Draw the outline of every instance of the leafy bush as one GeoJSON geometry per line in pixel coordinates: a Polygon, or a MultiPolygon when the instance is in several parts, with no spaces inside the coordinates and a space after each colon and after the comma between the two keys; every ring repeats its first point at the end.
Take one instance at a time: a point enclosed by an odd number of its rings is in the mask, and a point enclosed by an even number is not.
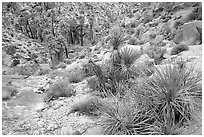
{"type": "Polygon", "coordinates": [[[68,115],[72,113],[78,112],[83,114],[91,116],[92,115],[99,115],[99,111],[102,105],[100,99],[98,97],[94,96],[90,96],[88,97],[87,97],[83,99],[83,98],[75,102],[74,103],[71,107],[70,112],[69,110],[68,115]]]}
{"type": "Polygon", "coordinates": [[[73,86],[70,85],[68,81],[67,83],[67,80],[61,80],[59,81],[58,81],[51,86],[49,91],[45,93],[44,100],[46,102],[47,102],[53,99],[58,99],[60,97],[70,97],[74,95],[75,95],[75,89],[74,91],[73,86]]]}
{"type": "Polygon", "coordinates": [[[171,55],[176,55],[183,51],[185,51],[189,50],[189,47],[187,45],[183,44],[179,44],[175,46],[174,46],[171,51],[171,55]]]}
{"type": "Polygon", "coordinates": [[[195,111],[195,107],[199,105],[198,100],[202,90],[199,88],[201,87],[200,83],[202,78],[201,73],[195,72],[193,68],[191,67],[184,67],[180,68],[180,69],[175,66],[170,66],[170,65],[165,67],[165,69],[156,69],[154,74],[152,78],[148,80],[143,84],[141,93],[145,97],[144,99],[148,102],[149,110],[156,112],[155,115],[157,118],[163,130],[164,135],[165,134],[174,134],[175,132],[176,131],[171,131],[176,127],[180,127],[186,122],[190,122],[190,120],[193,120],[193,112],[195,111]]]}

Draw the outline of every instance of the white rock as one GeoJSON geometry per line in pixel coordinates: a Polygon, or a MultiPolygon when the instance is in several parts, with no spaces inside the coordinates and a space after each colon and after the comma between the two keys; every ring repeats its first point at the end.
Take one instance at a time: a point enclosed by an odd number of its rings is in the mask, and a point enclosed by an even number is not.
{"type": "Polygon", "coordinates": [[[35,111],[40,111],[44,109],[45,107],[45,103],[43,102],[44,103],[39,103],[34,106],[33,109],[35,111]]]}

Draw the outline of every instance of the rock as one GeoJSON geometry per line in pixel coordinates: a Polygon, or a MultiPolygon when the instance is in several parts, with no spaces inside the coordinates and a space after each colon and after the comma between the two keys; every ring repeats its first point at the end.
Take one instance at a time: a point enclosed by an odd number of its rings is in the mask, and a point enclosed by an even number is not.
{"type": "Polygon", "coordinates": [[[175,15],[182,17],[179,19],[180,24],[183,24],[190,21],[195,20],[197,15],[196,16],[197,13],[196,12],[197,8],[193,7],[191,8],[186,9],[188,10],[184,10],[178,11],[180,12],[175,15]]]}
{"type": "Polygon", "coordinates": [[[168,23],[167,21],[166,24],[164,26],[164,31],[166,34],[173,33],[174,32],[177,20],[174,20],[173,18],[169,20],[168,19],[168,23]]]}
{"type": "Polygon", "coordinates": [[[67,64],[62,62],[61,62],[56,66],[55,67],[56,69],[61,68],[66,68],[67,64]]]}
{"type": "Polygon", "coordinates": [[[151,42],[156,45],[162,42],[164,38],[163,39],[163,35],[157,35],[151,42]]]}
{"type": "Polygon", "coordinates": [[[141,44],[142,49],[142,53],[146,53],[151,49],[152,45],[151,46],[150,42],[148,42],[146,43],[142,45],[141,44]]]}
{"type": "Polygon", "coordinates": [[[175,46],[177,45],[172,41],[164,40],[162,41],[166,44],[165,47],[170,48],[174,47],[175,46]]]}
{"type": "Polygon", "coordinates": [[[32,109],[33,109],[33,110],[38,112],[43,110],[43,108],[44,110],[46,106],[44,102],[36,104],[32,109]]]}
{"type": "Polygon", "coordinates": [[[168,47],[167,46],[166,51],[163,56],[165,58],[170,58],[171,56],[172,47],[168,47]]]}
{"type": "Polygon", "coordinates": [[[185,44],[189,46],[190,45],[197,45],[202,43],[202,37],[201,39],[202,32],[201,35],[199,31],[202,30],[202,21],[198,21],[196,20],[188,23],[185,23],[180,29],[176,31],[176,35],[174,37],[173,42],[175,42],[177,44],[185,44]]]}
{"type": "Polygon", "coordinates": [[[141,42],[146,43],[151,41],[152,37],[151,38],[152,33],[151,33],[149,31],[145,32],[143,35],[142,33],[141,39],[140,37],[141,42]]]}
{"type": "Polygon", "coordinates": [[[140,37],[147,29],[141,24],[135,28],[135,32],[136,34],[135,33],[136,37],[140,37]]]}
{"type": "Polygon", "coordinates": [[[150,66],[148,65],[153,64],[154,60],[155,59],[151,59],[147,54],[142,54],[134,63],[135,66],[139,66],[141,65],[144,66],[142,65],[146,66],[150,66]]]}

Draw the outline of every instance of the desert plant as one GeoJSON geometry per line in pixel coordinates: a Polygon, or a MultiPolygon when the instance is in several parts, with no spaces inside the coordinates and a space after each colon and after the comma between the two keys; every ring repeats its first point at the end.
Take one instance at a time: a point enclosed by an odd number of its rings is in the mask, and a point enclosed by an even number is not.
{"type": "Polygon", "coordinates": [[[132,97],[125,100],[120,101],[116,98],[112,98],[111,100],[104,100],[101,111],[102,115],[102,119],[99,122],[99,126],[100,124],[103,128],[103,134],[110,135],[146,135],[157,134],[158,132],[156,128],[157,127],[153,125],[154,119],[152,115],[153,113],[149,111],[142,110],[132,97]]]}
{"type": "Polygon", "coordinates": [[[59,81],[58,81],[51,86],[49,90],[49,91],[46,92],[44,97],[44,101],[47,102],[48,102],[53,99],[58,99],[60,97],[70,97],[74,95],[75,95],[75,89],[74,91],[73,86],[70,85],[68,81],[67,83],[67,80],[61,80],[59,81]]]}
{"type": "Polygon", "coordinates": [[[118,47],[122,44],[127,40],[127,36],[126,38],[124,31],[118,26],[117,26],[113,27],[113,28],[110,33],[110,43],[112,44],[113,48],[113,50],[118,50],[118,47]]]}
{"type": "Polygon", "coordinates": [[[119,61],[115,59],[113,59],[114,66],[115,66],[114,70],[115,68],[115,74],[116,74],[119,81],[121,80],[125,80],[135,76],[135,72],[133,68],[133,65],[136,60],[141,56],[141,53],[139,51],[131,49],[132,48],[124,47],[126,48],[122,48],[118,53],[119,58],[116,58],[120,60],[119,61]],[[118,64],[117,63],[121,63],[119,64],[118,64]],[[115,64],[116,64],[117,64],[116,66],[115,64]],[[118,62],[116,63],[115,62],[116,62],[118,62]]]}
{"type": "Polygon", "coordinates": [[[71,104],[71,108],[69,112],[68,111],[68,115],[72,113],[78,112],[83,114],[91,116],[91,115],[95,115],[95,116],[100,114],[99,111],[102,105],[100,98],[99,98],[95,96],[89,96],[83,99],[81,99],[77,101],[76,100],[72,106],[71,104]]]}
{"type": "Polygon", "coordinates": [[[185,51],[189,50],[189,47],[187,45],[183,44],[179,44],[175,46],[174,46],[171,51],[171,55],[176,55],[183,51],[185,51]]]}
{"type": "Polygon", "coordinates": [[[182,126],[185,122],[189,122],[194,119],[193,118],[193,111],[195,111],[195,106],[199,106],[198,100],[199,100],[198,96],[201,95],[201,87],[200,83],[202,78],[201,73],[197,72],[194,71],[193,67],[185,67],[179,68],[176,66],[167,65],[164,69],[156,69],[154,74],[151,79],[147,80],[143,85],[141,94],[143,94],[148,105],[149,109],[154,111],[157,118],[159,122],[162,126],[164,135],[165,134],[174,134],[173,127],[179,126],[178,127],[182,126]]]}
{"type": "Polygon", "coordinates": [[[92,65],[89,63],[85,63],[87,64],[84,64],[82,68],[82,72],[84,73],[85,77],[94,76],[95,75],[92,69],[92,65]]]}
{"type": "Polygon", "coordinates": [[[81,82],[84,78],[84,76],[82,72],[78,70],[73,71],[69,72],[68,76],[67,76],[71,84],[72,83],[76,83],[81,82]]]}

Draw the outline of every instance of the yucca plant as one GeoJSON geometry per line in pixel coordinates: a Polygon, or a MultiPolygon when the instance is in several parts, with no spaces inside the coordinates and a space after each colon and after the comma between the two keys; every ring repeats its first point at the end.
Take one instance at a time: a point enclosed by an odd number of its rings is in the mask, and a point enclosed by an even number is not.
{"type": "Polygon", "coordinates": [[[113,27],[113,28],[110,33],[110,43],[112,44],[113,48],[113,50],[118,50],[118,47],[122,44],[127,40],[129,39],[125,36],[125,35],[124,31],[118,26],[117,26],[113,27]]]}
{"type": "Polygon", "coordinates": [[[137,134],[142,135],[146,135],[157,134],[157,127],[153,125],[154,121],[154,117],[152,117],[152,113],[149,111],[142,110],[137,103],[135,103],[134,99],[129,98],[128,100],[123,100],[119,101],[116,97],[114,97],[110,100],[105,100],[102,106],[105,108],[101,108],[100,112],[101,110],[102,117],[99,123],[103,128],[103,134],[110,135],[135,135],[137,134]]]}
{"type": "Polygon", "coordinates": [[[115,70],[115,73],[119,81],[122,80],[126,80],[130,78],[130,77],[134,77],[136,74],[133,68],[134,68],[133,65],[136,60],[141,56],[141,53],[139,51],[131,49],[131,48],[126,47],[124,48],[123,48],[117,53],[119,57],[117,58],[113,58],[113,66],[115,70]]]}
{"type": "Polygon", "coordinates": [[[189,67],[185,66],[181,68],[179,68],[176,66],[167,65],[164,69],[157,69],[156,68],[155,73],[151,79],[147,80],[145,84],[143,84],[142,88],[141,88],[143,92],[140,93],[144,95],[144,96],[149,105],[149,109],[154,111],[158,120],[163,126],[163,130],[164,134],[173,134],[174,132],[172,127],[178,126],[178,127],[183,125],[183,124],[187,122],[191,122],[192,119],[193,121],[193,113],[195,110],[196,106],[199,106],[199,97],[201,94],[201,84],[200,84],[202,77],[201,73],[197,72],[192,68],[194,67],[189,67]]]}

